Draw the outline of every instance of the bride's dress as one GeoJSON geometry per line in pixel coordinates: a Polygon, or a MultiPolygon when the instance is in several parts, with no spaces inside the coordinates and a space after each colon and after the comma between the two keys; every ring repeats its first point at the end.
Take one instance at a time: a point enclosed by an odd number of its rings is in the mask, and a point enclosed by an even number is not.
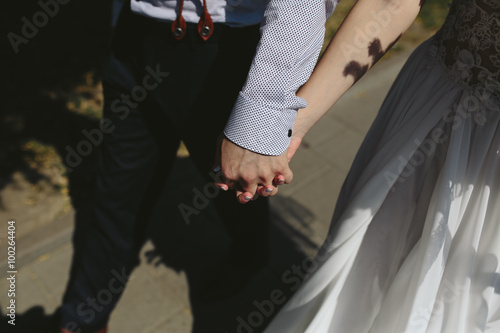
{"type": "Polygon", "coordinates": [[[357,333],[447,332],[452,333],[500,332],[500,0],[454,0],[445,24],[438,34],[420,46],[411,56],[391,89],[354,162],[341,193],[326,242],[309,270],[311,274],[268,327],[266,332],[357,333]]]}

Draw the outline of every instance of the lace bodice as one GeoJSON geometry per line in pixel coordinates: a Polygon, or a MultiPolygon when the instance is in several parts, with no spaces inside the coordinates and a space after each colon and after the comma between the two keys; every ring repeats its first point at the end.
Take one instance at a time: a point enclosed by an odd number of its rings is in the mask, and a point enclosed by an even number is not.
{"type": "Polygon", "coordinates": [[[450,74],[455,81],[470,86],[485,105],[494,110],[500,111],[500,0],[454,0],[451,6],[449,14],[443,26],[437,35],[438,56],[448,69],[450,74]]]}

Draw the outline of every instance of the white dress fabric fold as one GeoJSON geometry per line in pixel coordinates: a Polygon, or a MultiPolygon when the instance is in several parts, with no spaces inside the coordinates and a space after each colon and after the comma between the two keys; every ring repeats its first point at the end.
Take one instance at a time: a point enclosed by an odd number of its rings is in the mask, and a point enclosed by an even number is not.
{"type": "Polygon", "coordinates": [[[452,333],[500,332],[500,113],[498,76],[500,64],[500,35],[494,35],[489,49],[464,48],[459,33],[465,22],[473,26],[485,21],[484,16],[499,18],[500,1],[487,0],[465,1],[455,1],[445,24],[440,32],[415,50],[396,80],[358,153],[341,192],[326,241],[315,259],[317,265],[290,300],[266,329],[265,333],[415,333],[419,332],[452,333]],[[497,65],[488,67],[484,55],[481,64],[476,63],[479,52],[499,61],[497,65]],[[487,68],[488,80],[477,68],[487,68]],[[464,15],[474,6],[474,15],[464,15]],[[467,63],[469,53],[473,55],[472,63],[467,63]]]}

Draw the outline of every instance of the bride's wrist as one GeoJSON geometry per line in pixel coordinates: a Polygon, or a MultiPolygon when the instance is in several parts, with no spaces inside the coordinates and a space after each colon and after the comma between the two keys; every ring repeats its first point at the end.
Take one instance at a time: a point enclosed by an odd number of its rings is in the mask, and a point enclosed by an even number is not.
{"type": "Polygon", "coordinates": [[[305,136],[312,126],[311,127],[308,123],[307,118],[303,117],[298,117],[295,122],[293,128],[293,136],[297,138],[303,139],[304,135],[305,136]]]}

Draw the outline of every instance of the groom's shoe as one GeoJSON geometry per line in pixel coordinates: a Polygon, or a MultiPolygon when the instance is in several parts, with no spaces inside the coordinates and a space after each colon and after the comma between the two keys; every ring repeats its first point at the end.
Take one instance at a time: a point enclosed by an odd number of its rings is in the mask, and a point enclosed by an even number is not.
{"type": "MultiPolygon", "coordinates": [[[[104,328],[94,333],[107,333],[107,327],[104,328]]],[[[74,333],[72,332],[67,330],[63,328],[60,329],[61,333],[74,333]]]]}

